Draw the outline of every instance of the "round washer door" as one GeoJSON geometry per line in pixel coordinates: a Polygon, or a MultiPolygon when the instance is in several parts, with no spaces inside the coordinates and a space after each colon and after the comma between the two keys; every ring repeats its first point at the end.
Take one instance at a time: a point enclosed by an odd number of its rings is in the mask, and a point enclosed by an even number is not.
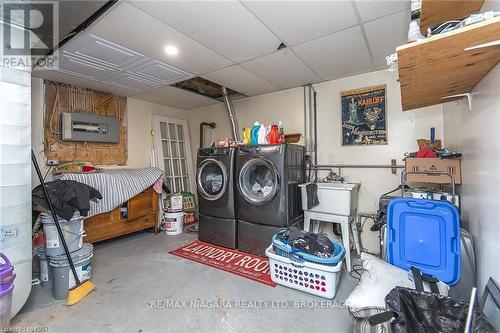
{"type": "Polygon", "coordinates": [[[279,191],[280,181],[278,172],[275,166],[268,160],[261,157],[249,159],[242,167],[238,179],[238,188],[241,196],[250,203],[258,205],[262,205],[267,203],[273,199],[279,191]]]}
{"type": "Polygon", "coordinates": [[[227,170],[222,162],[214,159],[205,159],[200,165],[197,172],[197,184],[198,190],[201,196],[207,200],[214,201],[218,199],[223,196],[226,191],[227,185],[227,170]]]}

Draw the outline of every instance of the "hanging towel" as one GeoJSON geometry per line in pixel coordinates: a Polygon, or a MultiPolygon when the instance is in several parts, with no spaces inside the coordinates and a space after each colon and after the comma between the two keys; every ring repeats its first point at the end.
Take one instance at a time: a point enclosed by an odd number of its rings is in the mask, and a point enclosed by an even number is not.
{"type": "Polygon", "coordinates": [[[310,183],[306,185],[307,201],[307,208],[308,210],[318,205],[319,205],[319,201],[317,192],[318,188],[317,184],[315,183],[310,183]]]}

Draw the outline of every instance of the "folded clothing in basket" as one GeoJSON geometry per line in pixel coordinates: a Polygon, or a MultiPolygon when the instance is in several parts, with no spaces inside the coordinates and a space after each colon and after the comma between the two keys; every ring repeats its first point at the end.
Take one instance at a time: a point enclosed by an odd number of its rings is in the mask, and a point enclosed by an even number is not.
{"type": "Polygon", "coordinates": [[[328,258],[332,256],[334,249],[333,244],[326,235],[322,234],[316,234],[305,231],[294,227],[293,227],[283,230],[276,235],[278,239],[294,248],[295,248],[305,253],[311,254],[319,257],[328,258]]]}

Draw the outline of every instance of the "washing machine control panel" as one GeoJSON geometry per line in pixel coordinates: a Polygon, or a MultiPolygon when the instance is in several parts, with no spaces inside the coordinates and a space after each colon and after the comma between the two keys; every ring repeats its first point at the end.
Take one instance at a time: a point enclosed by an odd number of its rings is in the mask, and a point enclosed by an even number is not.
{"type": "Polygon", "coordinates": [[[224,147],[225,148],[221,148],[215,147],[217,148],[204,148],[200,149],[198,155],[201,156],[228,156],[230,153],[230,148],[224,147]]]}
{"type": "Polygon", "coordinates": [[[282,144],[277,144],[279,145],[261,145],[245,146],[241,146],[239,149],[239,155],[253,155],[257,154],[261,155],[276,154],[280,153],[282,149],[282,144]]]}

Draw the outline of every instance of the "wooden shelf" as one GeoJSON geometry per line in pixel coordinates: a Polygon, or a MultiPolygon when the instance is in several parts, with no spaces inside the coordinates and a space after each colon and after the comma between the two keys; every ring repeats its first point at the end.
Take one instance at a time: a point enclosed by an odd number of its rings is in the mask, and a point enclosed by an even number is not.
{"type": "Polygon", "coordinates": [[[421,32],[425,37],[427,34],[427,28],[430,26],[451,20],[456,20],[474,13],[479,12],[485,0],[422,0],[420,22],[420,28],[421,32]]]}
{"type": "Polygon", "coordinates": [[[401,88],[401,97],[403,112],[422,107],[443,103],[442,97],[463,93],[469,93],[496,65],[500,59],[500,46],[495,46],[467,51],[463,49],[499,39],[500,33],[500,17],[479,23],[444,34],[431,37],[417,42],[404,45],[397,48],[399,77],[401,88]]]}

